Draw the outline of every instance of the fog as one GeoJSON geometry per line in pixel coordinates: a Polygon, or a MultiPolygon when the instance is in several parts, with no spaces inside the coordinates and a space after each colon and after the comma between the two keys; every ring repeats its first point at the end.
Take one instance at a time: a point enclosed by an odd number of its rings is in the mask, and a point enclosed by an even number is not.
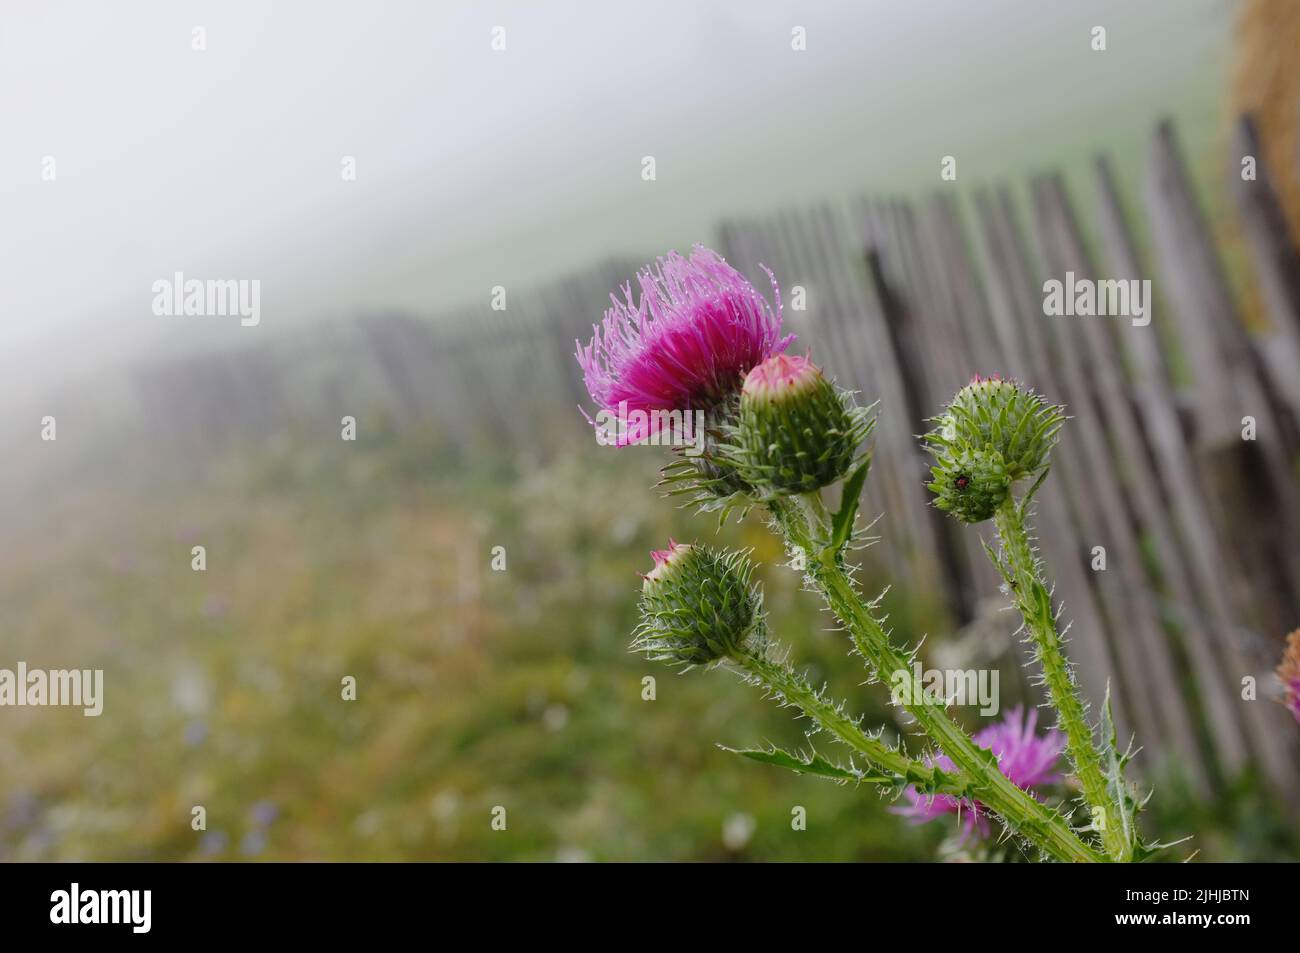
{"type": "Polygon", "coordinates": [[[48,3],[7,8],[0,36],[1,191],[0,372],[10,397],[41,391],[85,370],[157,350],[228,344],[370,309],[396,307],[427,315],[486,295],[493,284],[521,287],[611,253],[643,255],[709,238],[719,216],[871,190],[873,183],[922,190],[936,182],[939,156],[958,155],[962,174],[977,179],[985,159],[998,175],[1064,158],[1085,106],[1095,147],[1113,103],[1115,137],[1144,134],[1152,117],[1132,106],[1135,96],[1159,109],[1220,77],[1226,4],[1211,0],[1176,4],[1186,26],[1168,34],[1168,5],[1110,2],[1023,12],[1002,1],[928,0],[924,3],[562,3],[387,3],[363,12],[353,3],[48,3]],[[254,329],[233,318],[159,317],[151,309],[153,282],[180,271],[188,277],[261,280],[263,320],[254,329]],[[1076,57],[1093,72],[1085,100],[1075,73],[1053,66],[1076,57]],[[1088,51],[1092,23],[1107,25],[1110,49],[1102,56],[1088,51]],[[643,182],[640,162],[654,155],[657,179],[643,182]],[[793,27],[806,30],[807,50],[791,51],[793,27]],[[1013,97],[1024,106],[1013,113],[991,107],[1013,97]],[[505,50],[492,49],[494,27],[504,27],[505,50]]]}

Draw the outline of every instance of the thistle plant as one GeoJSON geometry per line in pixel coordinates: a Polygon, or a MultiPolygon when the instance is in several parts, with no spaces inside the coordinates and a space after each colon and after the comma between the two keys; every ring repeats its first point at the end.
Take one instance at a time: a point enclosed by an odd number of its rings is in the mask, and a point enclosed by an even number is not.
{"type": "MultiPolygon", "coordinates": [[[[747,758],[835,781],[875,787],[913,821],[957,813],[967,834],[984,835],[995,822],[1007,839],[1042,859],[1075,862],[1136,859],[1140,853],[1132,819],[1135,807],[1108,724],[1100,748],[1095,743],[1057,636],[1048,587],[1029,541],[1025,509],[1045,474],[1048,454],[1064,419],[1060,412],[1014,382],[981,379],[959,392],[926,441],[936,458],[931,486],[938,506],[967,523],[996,519],[1005,552],[995,558],[1026,619],[1061,727],[1036,735],[1037,715],[1018,713],[971,736],[950,716],[946,702],[930,693],[898,699],[925,743],[918,752],[890,742],[801,674],[770,632],[748,555],[671,542],[644,577],[633,648],[672,665],[729,669],[810,719],[809,751],[793,752],[772,748],[738,751],[747,758]],[[1065,747],[1089,810],[1083,825],[1072,824],[1073,806],[1047,800],[1043,788],[1062,780],[1055,766],[1065,747]],[[810,746],[819,731],[848,749],[846,761],[832,760],[810,746]],[[1037,482],[1017,501],[1014,487],[1031,476],[1037,482]]],[[[858,527],[859,498],[869,472],[872,413],[806,357],[785,354],[793,336],[782,335],[779,289],[770,271],[775,301],[770,307],[744,278],[713,252],[698,246],[687,259],[672,253],[639,275],[640,299],[626,285],[577,357],[598,411],[629,401],[648,413],[703,409],[710,426],[702,458],[679,458],[665,467],[663,486],[707,511],[761,510],[790,551],[802,554],[806,586],[820,596],[846,633],[873,684],[910,670],[917,651],[896,645],[877,598],[864,598],[847,554],[865,544],[865,530],[858,527]],[[833,513],[826,500],[838,488],[838,503],[833,513]]]]}
{"type": "Polygon", "coordinates": [[[1014,600],[1066,742],[1066,751],[1083,794],[1083,800],[1108,858],[1117,862],[1142,858],[1147,851],[1139,839],[1134,821],[1139,801],[1122,774],[1130,755],[1117,752],[1108,698],[1097,741],[1064,650],[1045,570],[1032,544],[1028,519],[1030,501],[1048,476],[1050,454],[1065,420],[1064,411],[1017,381],[977,377],[955,395],[925,440],[934,460],[930,485],[938,506],[968,524],[994,520],[1002,552],[984,547],[1014,600]],[[1032,480],[1022,497],[1015,496],[1015,485],[1032,480]]]}

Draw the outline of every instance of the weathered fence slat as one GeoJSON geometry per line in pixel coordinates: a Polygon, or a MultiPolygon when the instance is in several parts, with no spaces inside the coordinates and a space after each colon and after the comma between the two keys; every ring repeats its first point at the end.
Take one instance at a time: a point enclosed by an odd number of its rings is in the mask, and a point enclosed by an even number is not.
{"type": "MultiPolygon", "coordinates": [[[[1163,500],[1151,475],[1153,469],[1147,442],[1139,430],[1116,338],[1121,331],[1129,339],[1156,335],[1154,325],[1136,326],[1125,316],[1095,316],[1075,319],[1072,324],[1079,329],[1092,379],[1094,393],[1117,457],[1115,470],[1132,502],[1132,512],[1155,551],[1163,578],[1176,605],[1193,606],[1193,592],[1163,500]]],[[[1241,739],[1232,707],[1218,682],[1220,667],[1209,643],[1209,635],[1197,612],[1183,614],[1182,635],[1189,652],[1191,667],[1210,712],[1210,730],[1228,759],[1239,761],[1241,739]]],[[[1055,227],[1058,250],[1064,266],[1082,276],[1099,281],[1102,277],[1087,254],[1062,184],[1055,178],[1043,182],[1040,194],[1055,227]]],[[[1167,703],[1171,722],[1186,729],[1179,732],[1184,744],[1191,743],[1191,730],[1197,721],[1174,684],[1169,687],[1167,703]]],[[[1126,570],[1144,576],[1139,546],[1133,537],[1129,553],[1140,561],[1126,570]]],[[[1157,595],[1152,591],[1149,596],[1154,605],[1157,595]]]]}
{"type": "Polygon", "coordinates": [[[1298,610],[1290,594],[1300,592],[1300,498],[1274,395],[1268,391],[1259,359],[1238,316],[1215,248],[1186,173],[1170,124],[1160,124],[1151,156],[1146,197],[1153,228],[1153,241],[1165,290],[1185,331],[1178,338],[1193,360],[1197,447],[1216,502],[1233,501],[1233,513],[1248,512],[1252,506],[1272,514],[1260,521],[1249,550],[1238,551],[1262,578],[1275,580],[1277,589],[1287,597],[1284,613],[1268,612],[1260,624],[1279,633],[1292,623],[1298,610]],[[1241,433],[1246,416],[1255,419],[1258,438],[1245,442],[1241,433]]]}
{"type": "MultiPolygon", "coordinates": [[[[1170,521],[1181,530],[1182,543],[1175,554],[1162,553],[1161,560],[1171,573],[1182,571],[1191,592],[1181,614],[1185,619],[1204,605],[1204,623],[1196,627],[1204,643],[1192,650],[1203,653],[1198,672],[1221,762],[1228,774],[1239,772],[1252,750],[1276,785],[1285,788],[1300,781],[1296,758],[1287,754],[1295,745],[1294,731],[1282,715],[1240,698],[1240,676],[1251,670],[1228,634],[1238,625],[1231,610],[1231,592],[1224,583],[1224,568],[1214,554],[1223,550],[1197,481],[1186,478],[1197,469],[1178,418],[1177,405],[1156,333],[1130,335],[1127,341],[1135,372],[1135,409],[1140,413],[1153,453],[1153,462],[1171,504],[1170,521]]],[[[1120,279],[1138,279],[1143,271],[1109,162],[1100,157],[1096,164],[1099,230],[1113,276],[1120,279]]],[[[1164,323],[1157,314],[1147,330],[1154,332],[1164,323]]]]}
{"type": "MultiPolygon", "coordinates": [[[[917,399],[912,434],[924,432],[927,418],[938,413],[960,384],[969,380],[969,358],[952,347],[952,334],[942,327],[943,309],[925,275],[934,266],[923,259],[913,218],[904,206],[892,206],[862,207],[861,228],[870,243],[860,253],[869,259],[874,256],[887,266],[876,271],[877,297],[890,300],[900,317],[906,313],[919,341],[925,341],[929,353],[943,356],[943,363],[918,366],[900,380],[914,379],[923,382],[917,399]],[[886,284],[888,271],[895,273],[894,285],[886,284]]],[[[945,561],[948,577],[955,588],[957,617],[965,622],[975,617],[982,594],[992,591],[991,570],[976,538],[931,509],[929,519],[940,523],[936,538],[942,547],[939,558],[945,561]]],[[[918,457],[916,483],[920,484],[928,474],[924,457],[918,457]]],[[[920,452],[913,438],[908,452],[920,452]]],[[[887,340],[892,329],[887,327],[883,338],[887,340]]],[[[904,351],[891,348],[898,355],[904,351]]]]}
{"type": "Polygon", "coordinates": [[[1289,234],[1286,219],[1251,118],[1243,115],[1234,130],[1233,144],[1234,162],[1230,162],[1229,185],[1237,207],[1241,229],[1252,252],[1250,259],[1273,324],[1271,332],[1256,338],[1256,345],[1273,385],[1287,400],[1293,417],[1300,417],[1300,252],[1289,234]],[[1255,162],[1255,179],[1248,179],[1242,175],[1241,159],[1252,156],[1255,162]]]}
{"type": "MultiPolygon", "coordinates": [[[[1130,660],[1121,678],[1144,681],[1157,727],[1148,737],[1163,738],[1179,755],[1193,781],[1204,781],[1195,741],[1178,689],[1178,678],[1143,566],[1140,546],[1135,536],[1126,494],[1118,476],[1121,461],[1115,457],[1105,426],[1104,393],[1096,386],[1098,375],[1115,370],[1090,360],[1080,327],[1097,319],[1084,317],[1069,321],[1044,322],[1049,336],[1055,339],[1060,377],[1065,384],[1074,418],[1070,422],[1070,439],[1062,443],[1065,467],[1088,477],[1073,482],[1072,492],[1085,500],[1092,518],[1084,527],[1083,545],[1104,545],[1110,566],[1098,575],[1103,586],[1111,586],[1118,616],[1129,629],[1137,657],[1130,660]]],[[[1063,280],[1072,264],[1059,239],[1058,214],[1041,180],[1034,185],[1034,204],[1040,240],[1049,274],[1063,280]]]]}

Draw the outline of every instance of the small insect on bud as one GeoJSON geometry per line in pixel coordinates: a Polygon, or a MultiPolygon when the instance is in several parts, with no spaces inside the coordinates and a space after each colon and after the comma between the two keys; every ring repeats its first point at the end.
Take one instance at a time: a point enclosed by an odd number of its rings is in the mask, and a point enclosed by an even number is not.
{"type": "Polygon", "coordinates": [[[942,456],[931,469],[933,480],[927,487],[936,495],[935,506],[969,523],[982,522],[993,517],[1010,492],[1011,482],[1000,453],[995,450],[977,450],[966,448],[951,451],[942,456]]]}
{"type": "Polygon", "coordinates": [[[736,431],[735,462],[745,482],[771,495],[786,495],[817,490],[844,477],[852,467],[859,448],[869,434],[874,423],[868,411],[854,406],[849,396],[837,389],[807,357],[780,355],[769,358],[748,372],[742,387],[739,422],[736,431]]]}
{"type": "Polygon", "coordinates": [[[645,652],[650,659],[696,665],[703,665],[761,647],[766,638],[761,592],[751,581],[752,567],[744,553],[719,552],[703,546],[679,544],[670,540],[669,549],[651,553],[656,565],[644,577],[640,607],[641,620],[634,633],[632,649],[645,652]]]}
{"type": "Polygon", "coordinates": [[[1008,477],[1014,482],[1037,472],[1045,465],[1065,418],[1061,407],[1053,405],[1021,383],[999,377],[985,378],[978,376],[958,392],[937,422],[937,429],[926,437],[931,452],[940,459],[954,449],[990,450],[1000,454],[1008,477]]]}

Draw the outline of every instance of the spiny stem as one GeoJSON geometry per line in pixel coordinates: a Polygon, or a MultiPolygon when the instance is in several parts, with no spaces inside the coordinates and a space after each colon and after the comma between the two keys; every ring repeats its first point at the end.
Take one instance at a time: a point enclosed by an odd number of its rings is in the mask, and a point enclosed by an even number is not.
{"type": "Polygon", "coordinates": [[[948,794],[958,797],[969,797],[970,791],[965,779],[910,759],[903,753],[868,735],[838,706],[816,690],[787,664],[774,661],[764,654],[750,653],[733,658],[733,662],[786,702],[797,707],[824,730],[859,753],[874,769],[891,775],[901,783],[914,784],[929,794],[948,794]]]}
{"type": "Polygon", "coordinates": [[[1100,835],[1107,854],[1115,861],[1130,861],[1130,850],[1124,835],[1122,815],[1110,798],[1100,756],[1086,718],[1069,665],[1064,655],[1051,604],[1051,598],[1037,558],[1030,543],[1022,506],[1009,495],[995,514],[995,523],[1007,565],[1000,567],[1012,584],[1016,603],[1033,642],[1035,653],[1067,741],[1067,752],[1083,791],[1085,800],[1095,816],[1100,812],[1105,821],[1100,835]]]}
{"type": "MultiPolygon", "coordinates": [[[[1027,838],[1043,852],[1061,861],[1094,862],[1106,859],[1074,833],[1065,819],[1016,785],[999,770],[994,753],[979,747],[947,714],[942,705],[928,697],[903,704],[925,732],[971,782],[979,800],[1002,819],[1008,828],[1027,838]]],[[[888,684],[895,672],[908,670],[908,661],[891,643],[887,633],[859,596],[842,564],[840,554],[820,541],[829,537],[825,509],[818,495],[810,493],[799,502],[778,499],[769,503],[770,510],[790,542],[806,552],[810,574],[836,616],[847,627],[860,654],[871,664],[877,677],[888,684]]]]}

